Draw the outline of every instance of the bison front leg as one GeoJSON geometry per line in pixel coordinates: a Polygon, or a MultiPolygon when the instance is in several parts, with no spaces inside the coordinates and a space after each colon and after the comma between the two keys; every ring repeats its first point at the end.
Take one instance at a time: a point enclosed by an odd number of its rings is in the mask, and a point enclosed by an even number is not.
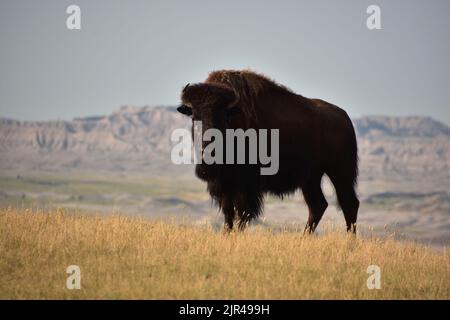
{"type": "Polygon", "coordinates": [[[222,206],[222,211],[224,215],[225,220],[224,227],[224,231],[226,232],[230,232],[232,231],[236,213],[235,214],[235,209],[233,203],[230,199],[225,199],[222,203],[221,208],[222,206]]]}
{"type": "Polygon", "coordinates": [[[257,190],[251,189],[247,189],[245,193],[240,193],[240,195],[237,199],[236,206],[236,212],[238,220],[238,227],[240,231],[244,230],[252,220],[258,218],[262,210],[263,204],[263,194],[257,190]]]}

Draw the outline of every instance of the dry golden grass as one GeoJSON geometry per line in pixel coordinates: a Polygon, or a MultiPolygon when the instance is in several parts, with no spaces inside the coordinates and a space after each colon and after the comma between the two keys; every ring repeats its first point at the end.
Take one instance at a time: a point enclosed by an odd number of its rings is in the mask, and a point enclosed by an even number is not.
{"type": "Polygon", "coordinates": [[[317,236],[303,236],[295,232],[275,233],[263,228],[248,232],[225,235],[206,227],[183,226],[172,223],[119,216],[106,217],[68,214],[59,209],[53,212],[33,212],[29,210],[4,209],[0,211],[0,299],[81,299],[132,299],[136,298],[153,299],[378,299],[450,299],[450,259],[446,250],[438,251],[414,244],[406,244],[387,239],[355,237],[336,231],[317,236]],[[66,285],[66,267],[77,264],[81,269],[81,290],[67,290],[66,285]],[[368,265],[380,265],[382,289],[369,291],[366,284],[368,265]]]}

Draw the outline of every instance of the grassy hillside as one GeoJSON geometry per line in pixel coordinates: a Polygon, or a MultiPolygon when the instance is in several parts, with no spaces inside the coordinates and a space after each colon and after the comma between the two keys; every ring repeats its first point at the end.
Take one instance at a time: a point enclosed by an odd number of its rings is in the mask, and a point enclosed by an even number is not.
{"type": "Polygon", "coordinates": [[[156,299],[331,299],[339,298],[346,299],[450,299],[450,258],[447,251],[437,251],[414,244],[399,243],[389,239],[355,237],[336,231],[330,231],[318,236],[304,236],[294,231],[278,232],[256,228],[243,233],[222,234],[207,226],[199,227],[119,216],[74,215],[60,210],[48,212],[33,212],[29,210],[1,209],[0,217],[0,299],[30,298],[95,299],[135,298],[156,299]],[[66,285],[66,267],[77,264],[81,270],[81,290],[67,290],[66,285]],[[368,265],[378,265],[381,269],[381,290],[369,290],[366,286],[368,265]]]}

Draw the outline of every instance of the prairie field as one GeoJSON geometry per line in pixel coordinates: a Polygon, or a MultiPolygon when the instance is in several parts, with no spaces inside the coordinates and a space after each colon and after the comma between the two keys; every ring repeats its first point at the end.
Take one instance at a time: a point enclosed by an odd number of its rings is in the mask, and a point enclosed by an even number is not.
{"type": "Polygon", "coordinates": [[[116,215],[85,214],[58,209],[39,210],[6,208],[0,210],[0,299],[450,299],[450,259],[448,248],[434,249],[411,242],[399,242],[389,237],[379,237],[368,234],[349,235],[339,229],[331,227],[317,235],[303,235],[301,230],[278,229],[256,226],[244,232],[223,233],[208,225],[192,225],[180,222],[116,215]],[[69,290],[66,286],[69,265],[79,266],[81,273],[81,289],[69,290]],[[367,281],[370,276],[367,269],[371,265],[380,266],[380,289],[368,289],[367,281]]]}

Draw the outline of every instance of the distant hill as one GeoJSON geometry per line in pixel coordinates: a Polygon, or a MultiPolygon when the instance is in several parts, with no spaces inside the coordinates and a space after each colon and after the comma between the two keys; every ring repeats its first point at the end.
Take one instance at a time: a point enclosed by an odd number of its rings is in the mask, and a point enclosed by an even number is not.
{"type": "MultiPolygon", "coordinates": [[[[182,127],[189,128],[190,120],[177,113],[174,107],[134,107],[126,106],[108,116],[77,118],[72,121],[23,122],[9,119],[0,119],[0,169],[5,170],[15,169],[52,171],[65,170],[87,170],[122,171],[129,170],[147,172],[170,168],[176,171],[180,169],[170,163],[170,153],[171,147],[170,136],[173,129],[182,127]]],[[[367,116],[353,120],[358,137],[361,174],[363,178],[374,179],[385,177],[401,177],[425,179],[449,177],[450,157],[450,130],[447,125],[427,117],[403,117],[367,116]]]]}
{"type": "Polygon", "coordinates": [[[422,117],[418,116],[410,117],[399,117],[377,116],[366,116],[355,120],[354,121],[355,128],[360,138],[373,137],[379,137],[383,136],[388,137],[394,137],[398,138],[403,137],[430,138],[443,137],[450,138],[450,130],[448,126],[429,117],[422,117]]]}
{"type": "Polygon", "coordinates": [[[187,121],[172,108],[158,107],[124,107],[108,116],[101,116],[81,118],[77,118],[72,121],[22,122],[8,119],[0,119],[0,151],[7,152],[28,151],[50,153],[69,152],[90,153],[157,152],[169,147],[168,143],[172,129],[182,126],[187,126],[187,121]]]}

